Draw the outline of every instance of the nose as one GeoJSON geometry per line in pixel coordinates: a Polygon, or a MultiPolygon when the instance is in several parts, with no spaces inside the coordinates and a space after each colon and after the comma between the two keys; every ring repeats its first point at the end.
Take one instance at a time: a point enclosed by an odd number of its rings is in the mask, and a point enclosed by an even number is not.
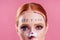
{"type": "Polygon", "coordinates": [[[32,32],[30,32],[30,34],[35,34],[32,32]]]}
{"type": "Polygon", "coordinates": [[[37,34],[33,28],[31,28],[29,32],[26,34],[28,38],[29,37],[33,36],[36,37],[37,35],[37,34]]]}
{"type": "Polygon", "coordinates": [[[30,33],[33,34],[33,32],[30,33]]]}
{"type": "Polygon", "coordinates": [[[29,33],[30,35],[34,35],[35,33],[35,32],[34,28],[31,28],[29,33]]]}
{"type": "Polygon", "coordinates": [[[32,27],[30,30],[30,34],[34,34],[34,29],[32,27]]]}
{"type": "Polygon", "coordinates": [[[33,30],[31,30],[28,34],[28,36],[30,39],[33,38],[37,37],[37,33],[33,30]]]}

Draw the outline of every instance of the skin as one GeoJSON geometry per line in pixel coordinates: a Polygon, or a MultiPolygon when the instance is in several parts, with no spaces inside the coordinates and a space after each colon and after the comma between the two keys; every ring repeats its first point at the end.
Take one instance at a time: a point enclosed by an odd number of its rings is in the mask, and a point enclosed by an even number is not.
{"type": "Polygon", "coordinates": [[[37,11],[27,10],[29,11],[24,11],[20,17],[19,15],[18,26],[17,28],[16,28],[18,32],[17,32],[20,38],[20,40],[45,40],[45,36],[48,28],[46,24],[45,26],[46,22],[45,24],[45,18],[43,14],[41,12],[37,11]],[[34,36],[34,38],[29,39],[29,37],[32,37],[30,36],[34,36]]]}

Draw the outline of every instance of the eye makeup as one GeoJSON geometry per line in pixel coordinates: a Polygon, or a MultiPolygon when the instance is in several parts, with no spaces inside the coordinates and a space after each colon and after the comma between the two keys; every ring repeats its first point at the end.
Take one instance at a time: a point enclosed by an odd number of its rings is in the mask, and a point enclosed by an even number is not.
{"type": "Polygon", "coordinates": [[[36,30],[42,30],[43,26],[39,25],[36,25],[35,29],[36,27],[36,30]]]}
{"type": "Polygon", "coordinates": [[[29,29],[28,25],[24,24],[19,28],[23,31],[29,30],[29,29]]]}
{"type": "Polygon", "coordinates": [[[45,26],[41,23],[38,23],[34,25],[36,30],[42,30],[44,27],[45,26]]]}

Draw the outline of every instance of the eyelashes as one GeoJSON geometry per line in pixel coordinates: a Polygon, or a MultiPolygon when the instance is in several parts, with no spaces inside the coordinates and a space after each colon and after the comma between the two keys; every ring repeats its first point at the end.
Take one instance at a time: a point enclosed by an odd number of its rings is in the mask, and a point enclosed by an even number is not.
{"type": "Polygon", "coordinates": [[[41,30],[43,27],[44,26],[38,25],[36,27],[37,30],[41,30]]]}
{"type": "Polygon", "coordinates": [[[28,30],[29,29],[27,25],[23,25],[22,27],[21,25],[21,29],[24,31],[28,30]]]}
{"type": "MultiPolygon", "coordinates": [[[[22,31],[25,31],[30,30],[29,26],[27,25],[22,25],[21,28],[22,31]]],[[[43,26],[39,25],[37,25],[33,28],[37,30],[42,30],[43,26]]]]}

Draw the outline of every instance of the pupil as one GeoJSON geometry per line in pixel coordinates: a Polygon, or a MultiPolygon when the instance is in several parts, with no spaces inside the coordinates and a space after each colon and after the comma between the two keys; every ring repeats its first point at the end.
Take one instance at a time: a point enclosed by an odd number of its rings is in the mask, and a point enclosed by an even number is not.
{"type": "Polygon", "coordinates": [[[25,25],[20,28],[24,31],[26,31],[28,28],[28,26],[25,25]]]}
{"type": "Polygon", "coordinates": [[[44,27],[40,25],[36,26],[37,31],[38,30],[40,30],[44,27]]]}

